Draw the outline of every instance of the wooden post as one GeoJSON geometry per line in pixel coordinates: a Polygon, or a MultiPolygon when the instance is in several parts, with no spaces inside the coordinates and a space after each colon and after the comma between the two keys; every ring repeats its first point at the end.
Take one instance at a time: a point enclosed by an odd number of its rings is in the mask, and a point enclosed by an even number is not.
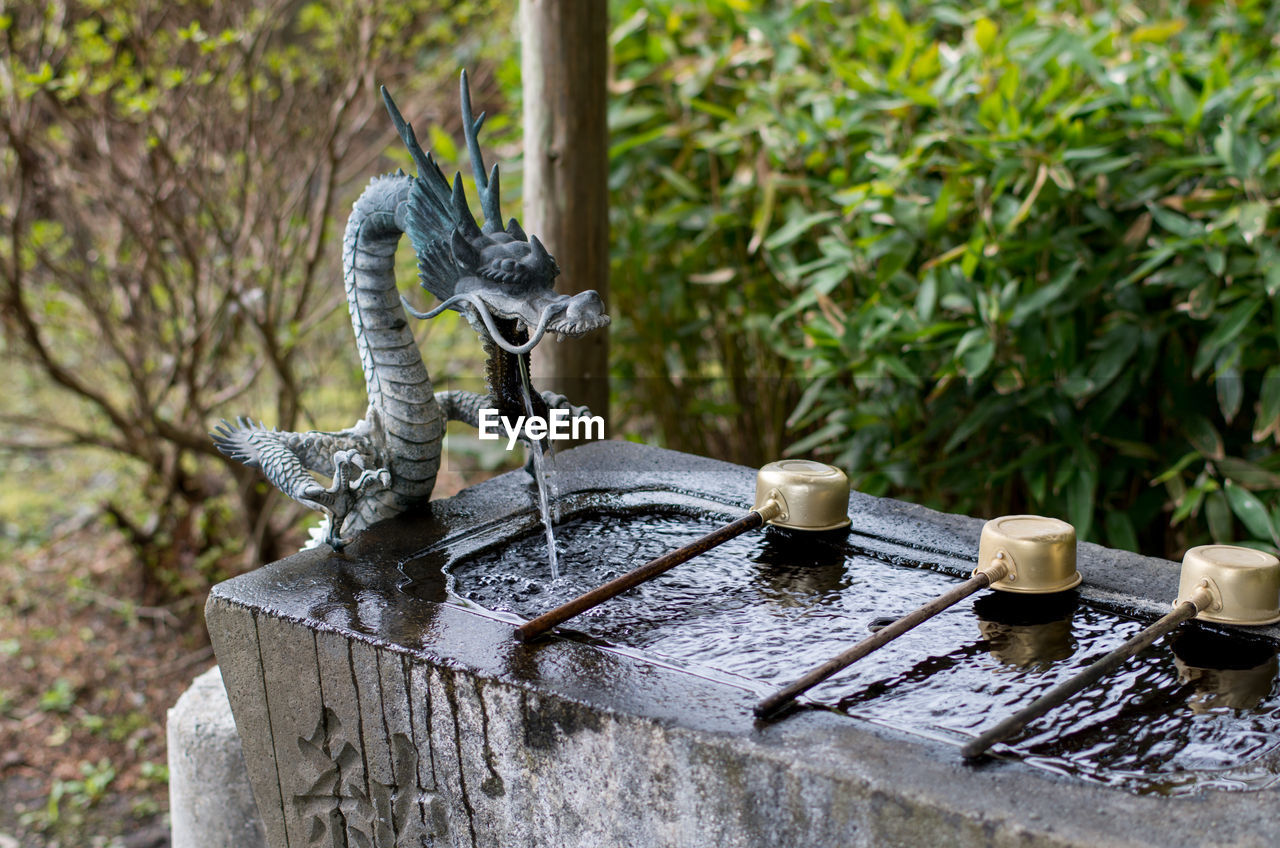
{"type": "MultiPolygon", "coordinates": [[[[593,288],[608,306],[609,231],[607,202],[608,138],[606,111],[606,85],[608,64],[606,0],[521,0],[522,78],[524,105],[524,230],[540,238],[562,268],[556,291],[573,294],[593,288]]],[[[536,386],[565,394],[576,404],[585,404],[608,421],[608,329],[574,339],[543,341],[532,354],[536,386]]]]}

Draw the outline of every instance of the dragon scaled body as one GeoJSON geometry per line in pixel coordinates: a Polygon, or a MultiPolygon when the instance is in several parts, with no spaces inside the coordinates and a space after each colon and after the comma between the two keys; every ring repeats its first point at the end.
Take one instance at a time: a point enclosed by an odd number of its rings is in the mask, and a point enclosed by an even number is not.
{"type": "MultiPolygon", "coordinates": [[[[398,173],[375,178],[356,202],[347,223],[343,246],[344,284],[370,405],[363,420],[338,432],[291,433],[268,429],[247,419],[221,423],[212,436],[222,454],[263,471],[268,480],[290,498],[329,516],[325,541],[337,550],[355,533],[428,500],[438,472],[446,420],[462,420],[476,427],[481,409],[496,408],[503,418],[524,415],[519,385],[528,385],[529,351],[549,332],[575,337],[610,323],[598,294],[591,290],[571,297],[553,291],[558,266],[536,237],[528,238],[514,219],[502,227],[497,165],[487,177],[477,138],[485,116],[473,119],[465,70],[460,83],[464,129],[485,221],[481,227],[471,215],[459,173],[451,186],[384,89],[382,98],[418,169],[416,177],[398,173]],[[461,311],[479,335],[488,354],[488,395],[461,391],[435,392],[406,317],[430,318],[446,309],[461,311]],[[394,278],[394,257],[401,235],[407,233],[415,251],[422,286],[441,301],[432,311],[418,312],[403,301],[394,278]],[[311,472],[331,478],[331,486],[323,486],[311,472]]],[[[567,409],[573,416],[588,414],[559,395],[532,395],[536,414],[546,415],[550,407],[567,409]]]]}

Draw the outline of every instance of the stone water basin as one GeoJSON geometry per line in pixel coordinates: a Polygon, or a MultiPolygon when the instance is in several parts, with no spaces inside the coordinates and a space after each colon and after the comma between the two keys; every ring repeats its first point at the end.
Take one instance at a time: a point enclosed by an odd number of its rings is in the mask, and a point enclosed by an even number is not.
{"type": "Polygon", "coordinates": [[[982,521],[853,493],[849,539],[801,551],[753,533],[723,552],[728,562],[681,565],[659,583],[571,623],[578,631],[522,646],[512,636],[514,617],[540,610],[750,507],[755,470],[636,445],[600,442],[562,454],[558,459],[563,583],[548,585],[534,493],[523,472],[504,475],[365,533],[342,553],[307,551],[217,586],[207,606],[208,624],[242,740],[257,803],[271,844],[639,846],[914,845],[1272,845],[1280,843],[1273,745],[1275,626],[1244,636],[1194,626],[1107,686],[1050,715],[998,757],[973,766],[960,759],[958,744],[997,716],[1165,611],[1177,588],[1177,564],[1081,544],[1079,595],[1013,611],[979,595],[813,692],[815,704],[775,723],[759,724],[750,711],[758,696],[818,655],[864,634],[870,618],[902,612],[972,569],[982,521]],[[1230,650],[1238,671],[1205,665],[1230,650]],[[596,553],[580,559],[571,552],[578,536],[596,553]],[[602,519],[632,543],[583,522],[602,519]]]}
{"type": "MultiPolygon", "coordinates": [[[[577,618],[569,625],[592,638],[748,689],[761,697],[859,640],[878,617],[905,613],[953,587],[959,579],[913,563],[868,555],[841,534],[813,537],[772,529],[736,539],[577,618]]],[[[1141,793],[1175,794],[1268,787],[1280,780],[1280,694],[1276,684],[1277,648],[1268,638],[1215,632],[1193,623],[1176,633],[1172,647],[1147,651],[1099,685],[1039,722],[1004,751],[1040,768],[1141,793]]],[[[1079,601],[1076,591],[1045,597],[989,591],[952,608],[808,693],[808,701],[849,716],[958,745],[1084,667],[1141,629],[1145,622],[1079,601]]],[[[561,576],[549,580],[545,536],[533,533],[445,566],[456,600],[528,619],[718,527],[713,517],[683,511],[598,512],[570,520],[556,528],[561,576]]]]}

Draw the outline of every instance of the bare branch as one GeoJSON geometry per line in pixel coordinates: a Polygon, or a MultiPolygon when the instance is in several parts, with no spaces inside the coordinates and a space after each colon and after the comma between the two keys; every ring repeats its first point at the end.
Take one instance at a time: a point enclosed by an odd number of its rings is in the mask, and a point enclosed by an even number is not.
{"type": "Polygon", "coordinates": [[[405,92],[440,75],[418,76],[424,44],[391,31],[427,32],[419,23],[451,11],[439,0],[354,5],[241,0],[212,4],[125,4],[113,13],[111,50],[100,54],[83,48],[102,24],[101,13],[78,0],[51,0],[43,4],[9,4],[12,21],[0,34],[0,147],[7,178],[0,181],[0,322],[10,363],[49,387],[0,417],[0,448],[41,450],[85,446],[115,451],[144,463],[154,526],[117,506],[118,524],[139,550],[187,537],[195,545],[202,523],[191,518],[207,497],[231,496],[243,504],[236,535],[269,552],[294,515],[279,498],[264,497],[217,453],[205,431],[230,402],[276,403],[276,424],[287,428],[304,419],[311,361],[334,361],[351,338],[319,333],[343,302],[339,251],[332,249],[342,201],[370,177],[391,136],[373,92],[378,79],[403,79],[405,92]],[[44,85],[27,81],[46,62],[56,77],[44,85]],[[67,417],[53,397],[74,399],[79,416],[67,417]]]}

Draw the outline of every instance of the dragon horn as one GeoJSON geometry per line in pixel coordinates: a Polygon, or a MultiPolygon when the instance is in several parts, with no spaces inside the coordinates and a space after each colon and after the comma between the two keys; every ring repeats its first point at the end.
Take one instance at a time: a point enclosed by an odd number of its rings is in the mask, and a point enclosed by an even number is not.
{"type": "Polygon", "coordinates": [[[502,217],[500,207],[498,168],[495,163],[491,176],[487,177],[483,159],[478,140],[478,135],[485,119],[485,112],[473,120],[467,72],[463,69],[460,76],[460,94],[464,133],[469,152],[476,184],[485,220],[484,232],[493,232],[502,228],[502,217]]]}
{"type": "Polygon", "coordinates": [[[456,219],[468,238],[473,239],[480,236],[481,232],[470,212],[465,193],[460,173],[456,173],[452,186],[451,201],[453,205],[456,219]]]}
{"type": "Polygon", "coordinates": [[[485,193],[493,198],[492,209],[486,204],[482,207],[485,215],[485,223],[488,232],[502,229],[502,220],[499,208],[500,192],[500,184],[499,167],[496,162],[491,170],[486,186],[485,193]]]}
{"type": "Polygon", "coordinates": [[[529,239],[533,254],[536,259],[540,260],[550,256],[536,235],[531,235],[529,239]]]}
{"type": "Polygon", "coordinates": [[[380,90],[385,105],[400,136],[413,158],[420,174],[428,173],[431,163],[429,157],[421,148],[411,124],[405,120],[385,86],[381,86],[380,90]]]}

